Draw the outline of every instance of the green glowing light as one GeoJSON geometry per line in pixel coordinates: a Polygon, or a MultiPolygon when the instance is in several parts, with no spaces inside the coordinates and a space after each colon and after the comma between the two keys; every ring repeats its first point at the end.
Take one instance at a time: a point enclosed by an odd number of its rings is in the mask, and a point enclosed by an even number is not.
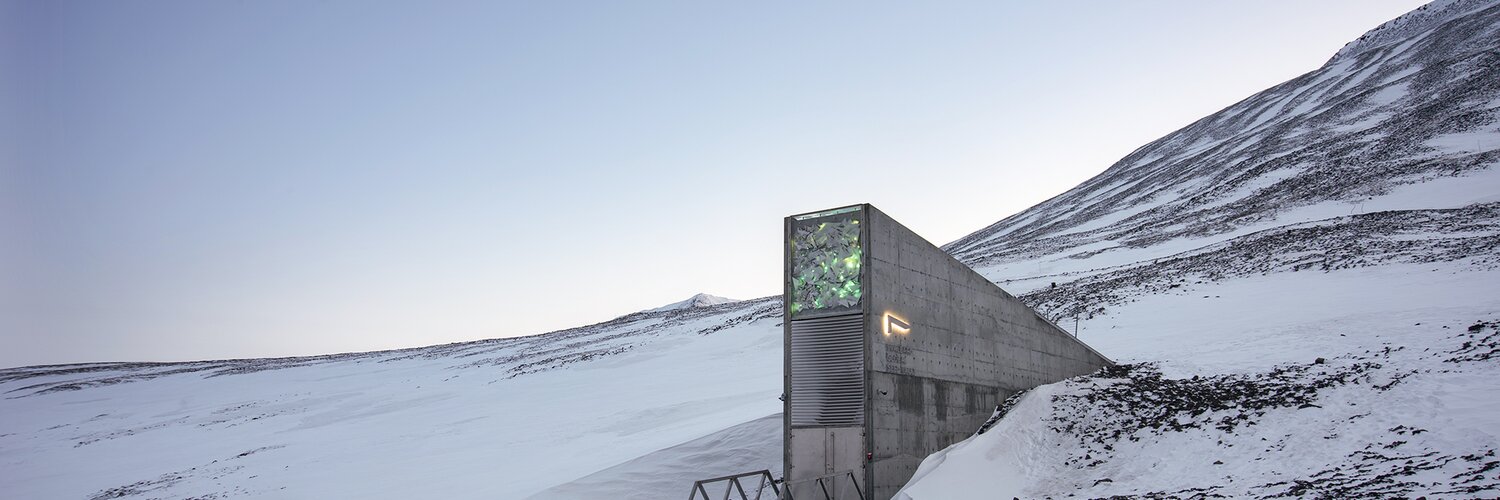
{"type": "Polygon", "coordinates": [[[860,275],[863,259],[859,221],[852,218],[857,214],[847,214],[843,220],[829,220],[801,227],[794,226],[791,243],[792,257],[792,294],[789,306],[791,313],[858,308],[862,294],[860,275]]]}

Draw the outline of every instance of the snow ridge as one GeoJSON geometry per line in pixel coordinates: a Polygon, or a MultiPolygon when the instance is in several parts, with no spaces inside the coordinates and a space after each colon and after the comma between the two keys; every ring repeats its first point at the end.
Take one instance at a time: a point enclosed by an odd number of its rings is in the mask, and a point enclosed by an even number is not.
{"type": "Polygon", "coordinates": [[[1340,49],[1330,60],[1330,64],[1345,58],[1356,56],[1366,51],[1398,41],[1408,39],[1430,30],[1439,24],[1472,11],[1494,5],[1496,0],[1437,0],[1380,25],[1340,49]]]}

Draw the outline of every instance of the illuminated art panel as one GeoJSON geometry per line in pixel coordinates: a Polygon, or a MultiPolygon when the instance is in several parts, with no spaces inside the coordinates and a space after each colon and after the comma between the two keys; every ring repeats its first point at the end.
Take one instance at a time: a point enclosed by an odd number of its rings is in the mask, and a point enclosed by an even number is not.
{"type": "Polygon", "coordinates": [[[862,293],[861,272],[863,265],[860,212],[858,207],[843,209],[800,217],[793,223],[791,238],[791,292],[789,308],[793,316],[805,313],[855,312],[859,310],[862,293]]]}

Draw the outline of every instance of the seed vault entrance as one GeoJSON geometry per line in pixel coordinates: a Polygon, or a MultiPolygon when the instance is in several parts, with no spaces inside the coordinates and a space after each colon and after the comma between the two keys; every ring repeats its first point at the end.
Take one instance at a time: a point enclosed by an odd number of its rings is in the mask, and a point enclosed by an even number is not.
{"type": "Polygon", "coordinates": [[[1110,361],[1030,309],[1014,297],[870,205],[862,204],[789,217],[785,221],[784,485],[793,498],[824,498],[825,489],[835,499],[889,499],[911,477],[922,458],[974,433],[1001,400],[1021,390],[1096,370],[1110,361]]]}

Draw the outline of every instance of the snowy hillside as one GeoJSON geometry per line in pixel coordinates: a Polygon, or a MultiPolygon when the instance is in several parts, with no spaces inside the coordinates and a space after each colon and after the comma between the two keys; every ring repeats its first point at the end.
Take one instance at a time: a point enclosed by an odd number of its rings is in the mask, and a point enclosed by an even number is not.
{"type": "MultiPolygon", "coordinates": [[[[16,368],[0,372],[0,498],[217,498],[241,495],[300,498],[520,498],[635,458],[780,411],[780,302],[764,299],[628,315],[605,323],[542,335],[395,351],[298,358],[213,361],[168,364],[114,363],[16,368]]],[[[695,471],[710,474],[736,472],[746,464],[699,463],[695,471]]],[[[779,467],[779,455],[776,462],[756,463],[755,468],[779,467]]],[[[682,483],[665,486],[674,491],[687,489],[682,483]]]]}
{"type": "Polygon", "coordinates": [[[1327,66],[1242,101],[1138,150],[1081,186],[952,244],[947,249],[1066,326],[1077,317],[1083,339],[1126,365],[1105,372],[1039,388],[1013,401],[986,432],[928,458],[903,495],[914,500],[1017,497],[1154,498],[1492,498],[1500,494],[1500,331],[1500,3],[1445,0],[1386,24],[1341,51],[1327,66]]]}
{"type": "MultiPolygon", "coordinates": [[[[1333,60],[1326,66],[1255,95],[1136,150],[1098,176],[1065,193],[948,245],[946,249],[994,279],[1083,271],[1106,265],[1125,265],[1172,255],[1267,229],[1349,215],[1391,210],[1457,208],[1500,199],[1493,164],[1500,159],[1500,138],[1496,137],[1500,92],[1499,12],[1491,0],[1486,7],[1403,40],[1333,60]]],[[[1033,283],[1009,287],[1023,292],[1036,287],[1033,283]]]]}
{"type": "Polygon", "coordinates": [[[1387,265],[1326,271],[1276,273],[1192,284],[1190,291],[1138,295],[1135,301],[1089,323],[1082,338],[1126,364],[1117,369],[1040,388],[1022,396],[989,431],[927,459],[906,492],[914,499],[1103,497],[1354,498],[1492,498],[1499,492],[1500,386],[1499,298],[1494,294],[1500,271],[1446,263],[1387,265]]]}

